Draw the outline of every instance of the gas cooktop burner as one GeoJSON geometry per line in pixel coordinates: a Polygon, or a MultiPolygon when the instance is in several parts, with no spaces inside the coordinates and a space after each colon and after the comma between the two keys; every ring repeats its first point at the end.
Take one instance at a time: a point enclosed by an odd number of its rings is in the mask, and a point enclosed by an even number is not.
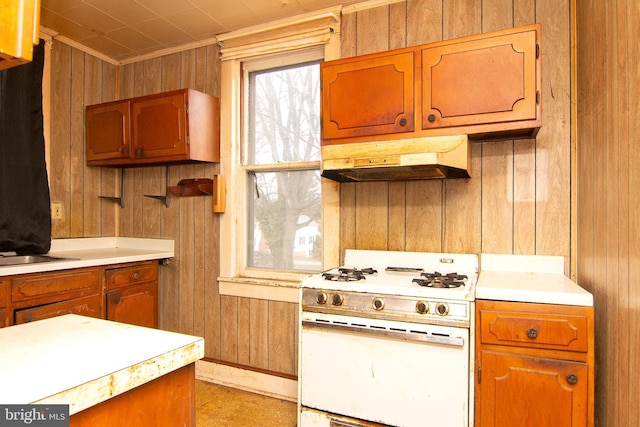
{"type": "Polygon", "coordinates": [[[415,278],[411,281],[421,286],[427,287],[448,288],[457,288],[465,285],[464,280],[468,278],[467,275],[452,273],[442,274],[438,272],[434,272],[430,273],[422,273],[420,278],[415,278]]]}
{"type": "Polygon", "coordinates": [[[355,268],[339,267],[336,272],[332,270],[322,273],[322,277],[326,280],[339,281],[354,281],[365,280],[367,275],[377,274],[377,270],[370,268],[359,269],[355,268]]]}

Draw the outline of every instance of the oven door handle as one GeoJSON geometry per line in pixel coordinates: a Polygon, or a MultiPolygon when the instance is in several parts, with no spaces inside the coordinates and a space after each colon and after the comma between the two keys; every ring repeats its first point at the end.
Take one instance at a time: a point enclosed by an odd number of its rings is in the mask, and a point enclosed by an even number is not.
{"type": "Polygon", "coordinates": [[[326,330],[357,333],[361,333],[389,338],[402,339],[400,340],[446,345],[458,347],[464,347],[465,341],[463,337],[455,337],[444,335],[431,334],[417,331],[412,331],[408,330],[404,331],[370,327],[364,326],[357,326],[339,323],[323,322],[318,322],[310,320],[302,320],[302,326],[326,330]]]}

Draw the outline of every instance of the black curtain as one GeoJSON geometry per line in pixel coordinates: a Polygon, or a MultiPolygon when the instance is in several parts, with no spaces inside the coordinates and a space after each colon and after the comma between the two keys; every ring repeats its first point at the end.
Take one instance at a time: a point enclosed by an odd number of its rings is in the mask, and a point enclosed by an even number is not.
{"type": "Polygon", "coordinates": [[[39,44],[34,47],[33,62],[0,71],[0,252],[16,252],[20,254],[31,254],[48,253],[51,243],[51,221],[50,198],[45,161],[42,106],[42,75],[44,63],[44,41],[40,40],[39,44]]]}

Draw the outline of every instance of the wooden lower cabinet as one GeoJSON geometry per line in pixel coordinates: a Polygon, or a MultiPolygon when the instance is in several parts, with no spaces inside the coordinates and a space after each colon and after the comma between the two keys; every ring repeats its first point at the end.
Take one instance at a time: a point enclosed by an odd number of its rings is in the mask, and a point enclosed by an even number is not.
{"type": "Polygon", "coordinates": [[[531,427],[556,426],[578,427],[587,425],[587,417],[586,404],[588,400],[588,367],[585,363],[486,351],[479,353],[482,369],[479,395],[482,396],[478,426],[504,427],[523,426],[531,427]]]}
{"type": "Polygon", "coordinates": [[[476,373],[475,396],[475,427],[585,427],[594,425],[594,352],[593,307],[487,301],[476,300],[476,373]]]}
{"type": "Polygon", "coordinates": [[[106,319],[145,327],[157,328],[157,282],[154,282],[120,289],[108,292],[105,299],[106,303],[106,319]]]}
{"type": "Polygon", "coordinates": [[[106,293],[105,297],[106,313],[106,319],[146,327],[157,328],[158,320],[158,264],[154,261],[149,261],[107,269],[105,274],[106,280],[106,293]]]}
{"type": "Polygon", "coordinates": [[[2,327],[9,326],[9,310],[5,308],[10,304],[10,296],[11,292],[10,281],[4,278],[0,278],[0,328],[2,327]]]}
{"type": "Polygon", "coordinates": [[[105,427],[118,426],[159,427],[179,427],[195,426],[195,363],[186,366],[87,409],[70,416],[70,425],[72,427],[105,427]]]}
{"type": "Polygon", "coordinates": [[[158,327],[158,264],[156,260],[106,266],[83,268],[0,277],[0,327],[34,321],[66,314],[76,314],[154,328],[158,327]]]}

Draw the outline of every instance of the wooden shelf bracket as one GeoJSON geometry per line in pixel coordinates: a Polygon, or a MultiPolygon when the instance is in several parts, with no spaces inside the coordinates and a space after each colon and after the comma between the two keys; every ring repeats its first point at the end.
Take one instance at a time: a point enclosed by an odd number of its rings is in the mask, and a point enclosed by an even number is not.
{"type": "Polygon", "coordinates": [[[116,202],[120,205],[121,208],[124,208],[124,181],[125,173],[124,168],[121,168],[120,192],[120,196],[104,196],[100,195],[97,197],[104,199],[110,200],[116,202]]]}
{"type": "MultiPolygon", "coordinates": [[[[145,193],[144,197],[147,197],[162,201],[165,206],[165,207],[169,207],[169,194],[165,192],[165,195],[146,195],[145,193]]],[[[169,168],[168,164],[165,168],[166,182],[166,186],[168,190],[169,182],[169,168]]]]}

